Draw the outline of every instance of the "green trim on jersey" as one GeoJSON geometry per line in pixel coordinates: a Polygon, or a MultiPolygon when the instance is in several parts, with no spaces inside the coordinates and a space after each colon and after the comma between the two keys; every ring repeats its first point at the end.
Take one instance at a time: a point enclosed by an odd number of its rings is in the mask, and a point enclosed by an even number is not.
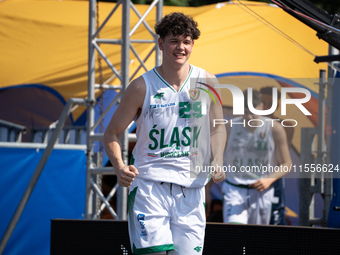
{"type": "Polygon", "coordinates": [[[177,92],[162,78],[155,69],[155,67],[153,70],[154,72],[161,81],[167,86],[175,93],[177,92]]]}
{"type": "Polygon", "coordinates": [[[135,246],[135,244],[133,244],[133,254],[139,255],[142,254],[157,253],[155,252],[167,251],[174,250],[174,246],[173,244],[169,244],[157,246],[150,247],[137,249],[135,246]]]}
{"type": "Polygon", "coordinates": [[[193,69],[192,66],[190,66],[190,70],[189,74],[187,78],[180,89],[179,92],[181,92],[188,81],[191,75],[193,69]]]}
{"type": "MultiPolygon", "coordinates": [[[[273,211],[274,205],[274,203],[271,203],[271,210],[270,215],[272,215],[274,210],[273,211]]],[[[272,217],[271,216],[271,218],[272,218],[272,217]]],[[[271,222],[271,219],[270,220],[271,222]]]]}
{"type": "Polygon", "coordinates": [[[134,154],[131,154],[130,163],[130,165],[134,165],[135,159],[133,155],[134,154]]]}
{"type": "Polygon", "coordinates": [[[136,194],[138,189],[138,187],[135,187],[130,193],[128,196],[128,214],[129,220],[131,224],[130,225],[129,230],[131,233],[134,232],[133,223],[133,209],[135,201],[136,194]]]}
{"type": "MultiPolygon", "coordinates": [[[[155,68],[153,68],[153,70],[154,72],[161,81],[175,93],[177,93],[176,90],[175,90],[159,75],[155,68]]],[[[187,78],[179,90],[179,92],[181,92],[188,81],[191,75],[193,69],[192,66],[190,66],[190,70],[189,74],[187,78]]]]}
{"type": "Polygon", "coordinates": [[[247,186],[249,185],[240,184],[236,184],[232,183],[227,180],[225,180],[226,182],[227,183],[231,185],[236,187],[250,189],[254,189],[254,188],[247,186]]]}

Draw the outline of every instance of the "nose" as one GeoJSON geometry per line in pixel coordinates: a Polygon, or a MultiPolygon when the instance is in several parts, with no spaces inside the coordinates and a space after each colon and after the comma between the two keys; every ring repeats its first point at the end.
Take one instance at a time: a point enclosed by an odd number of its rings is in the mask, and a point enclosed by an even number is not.
{"type": "Polygon", "coordinates": [[[179,42],[177,45],[178,50],[179,49],[183,49],[184,47],[184,43],[183,42],[179,42]]]}

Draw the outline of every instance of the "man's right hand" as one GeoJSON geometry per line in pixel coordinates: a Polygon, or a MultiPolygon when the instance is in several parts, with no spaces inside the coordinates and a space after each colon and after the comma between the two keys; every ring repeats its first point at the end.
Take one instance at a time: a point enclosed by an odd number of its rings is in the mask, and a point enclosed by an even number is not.
{"type": "Polygon", "coordinates": [[[137,168],[136,168],[132,165],[127,165],[129,166],[125,166],[116,171],[115,170],[118,180],[118,184],[121,186],[125,187],[129,187],[132,183],[134,181],[134,177],[137,175],[139,175],[137,168]]]}

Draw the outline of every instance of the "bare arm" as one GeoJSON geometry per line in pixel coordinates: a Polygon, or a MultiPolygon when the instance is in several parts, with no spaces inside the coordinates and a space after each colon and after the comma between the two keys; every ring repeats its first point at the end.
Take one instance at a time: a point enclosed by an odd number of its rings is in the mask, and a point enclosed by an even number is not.
{"type": "Polygon", "coordinates": [[[281,178],[288,173],[291,169],[291,164],[292,164],[289,152],[287,139],[285,130],[280,124],[275,121],[273,122],[272,133],[275,144],[275,153],[277,161],[281,171],[271,173],[268,177],[261,179],[254,183],[248,186],[256,189],[261,192],[270,187],[272,183],[281,178]],[[289,171],[283,171],[287,168],[289,171]]]}
{"type": "MultiPolygon", "coordinates": [[[[292,163],[289,151],[289,146],[287,140],[285,129],[278,123],[274,121],[274,126],[272,129],[273,136],[275,143],[275,152],[276,158],[281,169],[285,168],[291,170],[290,168],[292,163]]],[[[281,178],[289,172],[282,171],[275,173],[274,173],[268,176],[276,180],[280,178],[281,178]]]]}
{"type": "MultiPolygon", "coordinates": [[[[224,125],[217,124],[214,128],[213,121],[215,119],[223,119],[223,114],[222,107],[220,104],[219,100],[216,99],[217,106],[213,101],[211,104],[209,115],[210,119],[210,139],[211,155],[212,159],[211,166],[214,166],[216,170],[218,165],[222,171],[216,171],[212,173],[212,178],[206,186],[206,215],[208,218],[210,214],[211,200],[210,190],[212,186],[213,182],[218,183],[225,179],[225,174],[222,169],[223,169],[223,158],[224,148],[226,144],[226,130],[224,125]]],[[[210,86],[215,87],[213,86],[219,82],[214,75],[207,72],[207,82],[210,86]]],[[[216,89],[216,90],[220,97],[220,89],[216,89]]]]}
{"type": "Polygon", "coordinates": [[[130,84],[126,90],[123,95],[120,103],[118,107],[112,117],[105,131],[104,136],[104,142],[105,150],[115,170],[118,180],[119,185],[126,187],[130,186],[134,179],[135,175],[138,175],[138,171],[133,165],[126,166],[122,159],[121,150],[121,144],[120,137],[124,131],[133,120],[137,114],[142,108],[145,96],[146,89],[144,79],[141,77],[139,77],[130,84]]]}
{"type": "MultiPolygon", "coordinates": [[[[225,179],[225,174],[223,171],[223,155],[227,137],[226,130],[224,125],[218,124],[214,126],[214,119],[223,119],[223,113],[222,106],[216,98],[216,105],[213,101],[211,104],[209,116],[210,116],[210,134],[211,132],[210,143],[212,156],[212,160],[211,165],[216,167],[214,168],[220,167],[221,171],[216,171],[212,173],[212,178],[214,182],[219,183],[225,179]]],[[[209,85],[213,86],[219,82],[213,74],[207,72],[207,76],[209,85]]],[[[216,90],[220,97],[220,89],[216,89],[216,90]]]]}

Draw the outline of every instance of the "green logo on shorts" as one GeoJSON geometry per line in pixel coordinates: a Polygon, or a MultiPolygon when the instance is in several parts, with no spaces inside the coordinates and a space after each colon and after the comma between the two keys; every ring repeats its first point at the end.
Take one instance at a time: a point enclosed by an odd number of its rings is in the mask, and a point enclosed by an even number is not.
{"type": "Polygon", "coordinates": [[[198,246],[194,248],[195,251],[200,252],[202,248],[203,247],[198,246]]]}

